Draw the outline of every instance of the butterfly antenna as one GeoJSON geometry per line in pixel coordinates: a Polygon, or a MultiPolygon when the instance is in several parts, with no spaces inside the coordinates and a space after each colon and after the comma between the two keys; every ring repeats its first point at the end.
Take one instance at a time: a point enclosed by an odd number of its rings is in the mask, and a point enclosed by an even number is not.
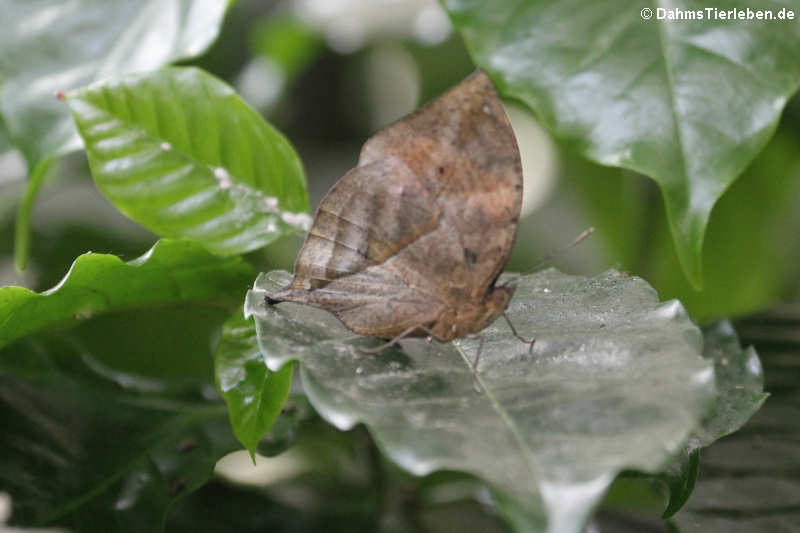
{"type": "Polygon", "coordinates": [[[545,256],[537,263],[532,267],[526,271],[515,275],[514,278],[505,283],[517,280],[517,278],[534,272],[541,267],[558,258],[579,244],[588,237],[595,231],[595,227],[590,227],[585,230],[566,246],[554,251],[552,251],[545,256]]]}
{"type": "Polygon", "coordinates": [[[533,272],[545,265],[560,257],[586,239],[595,231],[595,227],[590,227],[585,230],[570,243],[562,248],[549,253],[537,263],[523,274],[528,274],[533,272]]]}

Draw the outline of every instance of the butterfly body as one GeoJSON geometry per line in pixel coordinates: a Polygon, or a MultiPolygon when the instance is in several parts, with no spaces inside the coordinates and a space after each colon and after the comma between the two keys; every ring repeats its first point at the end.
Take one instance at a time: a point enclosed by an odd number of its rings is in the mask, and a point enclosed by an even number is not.
{"type": "Polygon", "coordinates": [[[384,338],[431,335],[444,342],[480,331],[503,313],[513,294],[513,288],[494,285],[508,258],[515,239],[521,204],[522,179],[520,158],[514,135],[501,103],[488,77],[480,70],[454,88],[416,112],[372,137],[363,147],[358,165],[342,177],[322,200],[311,229],[296,261],[294,278],[287,287],[267,296],[268,302],[290,301],[318,307],[334,313],[349,329],[360,334],[384,338]]]}

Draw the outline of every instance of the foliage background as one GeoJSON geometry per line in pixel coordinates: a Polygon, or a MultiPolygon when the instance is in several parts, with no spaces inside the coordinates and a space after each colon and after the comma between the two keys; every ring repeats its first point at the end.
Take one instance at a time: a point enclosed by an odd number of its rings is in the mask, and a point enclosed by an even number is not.
{"type": "MultiPolygon", "coordinates": [[[[578,154],[578,147],[552,140],[518,107],[512,116],[516,127],[525,130],[532,171],[526,169],[527,189],[540,193],[523,221],[509,271],[524,270],[592,224],[597,234],[555,264],[560,270],[591,275],[613,266],[646,278],[664,299],[679,298],[698,322],[707,323],[718,317],[742,317],[800,297],[800,150],[800,99],[790,100],[772,139],[712,210],[703,252],[705,290],[697,292],[682,272],[668,227],[662,196],[655,183],[631,171],[591,164],[578,154]]],[[[312,209],[336,179],[354,164],[364,139],[462,79],[474,68],[460,35],[452,32],[435,3],[419,0],[376,7],[369,2],[267,2],[240,0],[227,14],[220,36],[203,56],[182,63],[198,66],[227,81],[291,141],[305,166],[312,209]]],[[[341,434],[318,419],[299,396],[292,396],[290,408],[258,450],[268,456],[294,444],[279,462],[254,472],[242,466],[226,468],[227,476],[251,475],[254,485],[231,484],[218,479],[173,506],[168,530],[307,531],[326,530],[506,530],[484,487],[465,476],[444,472],[421,479],[411,478],[383,460],[363,428],[341,434]]],[[[181,443],[200,441],[207,445],[203,466],[208,467],[215,452],[237,449],[237,442],[213,442],[213,426],[226,424],[225,412],[201,405],[211,379],[211,350],[225,318],[237,307],[233,296],[216,307],[163,309],[156,315],[131,309],[78,330],[83,346],[100,353],[105,347],[96,330],[124,336],[127,323],[154,333],[146,340],[131,333],[113,357],[114,367],[140,372],[147,365],[151,381],[136,386],[173,388],[184,402],[157,421],[167,437],[148,458],[117,456],[108,443],[92,443],[93,452],[109,461],[139,461],[128,477],[114,482],[133,484],[137,475],[154,475],[152,464],[179,463],[181,443]],[[203,420],[201,433],[183,434],[181,420],[203,420]],[[151,362],[137,360],[142,352],[153,353],[151,362]],[[181,341],[173,341],[175,330],[184,333],[181,341]],[[158,354],[186,354],[167,360],[158,354]]],[[[709,489],[699,490],[693,505],[674,522],[689,531],[710,518],[753,520],[746,531],[798,523],[800,488],[784,473],[800,467],[794,444],[797,430],[784,422],[797,419],[797,311],[784,309],[747,324],[745,341],[761,341],[777,406],[761,414],[752,427],[709,453],[709,483],[741,480],[745,500],[729,507],[709,489]],[[764,446],[754,461],[755,446],[764,446]],[[764,464],[776,454],[776,464],[764,464]],[[762,494],[781,494],[770,500],[762,494]]],[[[0,285],[19,285],[39,292],[56,285],[79,255],[88,251],[110,253],[129,261],[148,251],[157,237],[120,214],[96,189],[82,151],[56,161],[33,209],[30,260],[23,274],[14,269],[15,216],[25,189],[25,163],[4,138],[0,142],[0,285]]],[[[98,422],[92,433],[134,431],[154,414],[138,404],[121,426],[94,411],[107,397],[85,398],[77,394],[88,371],[71,362],[75,344],[56,335],[27,342],[20,352],[32,375],[42,370],[31,362],[46,359],[50,374],[38,377],[46,385],[55,374],[67,373],[70,380],[53,380],[53,395],[45,401],[5,384],[8,395],[44,404],[24,412],[89,414],[98,422]]],[[[660,530],[663,526],[652,511],[663,503],[657,490],[636,502],[641,487],[627,488],[623,482],[614,488],[598,523],[612,531],[660,530]]],[[[247,256],[253,267],[239,266],[226,294],[243,293],[258,271],[291,267],[302,238],[293,234],[247,256]]],[[[144,504],[129,511],[146,525],[159,521],[160,514],[144,504]]],[[[171,478],[160,473],[172,491],[204,480],[171,478]]],[[[131,398],[115,396],[113,406],[130,407],[131,398]]],[[[10,427],[25,426],[23,417],[5,421],[10,427]]]]}

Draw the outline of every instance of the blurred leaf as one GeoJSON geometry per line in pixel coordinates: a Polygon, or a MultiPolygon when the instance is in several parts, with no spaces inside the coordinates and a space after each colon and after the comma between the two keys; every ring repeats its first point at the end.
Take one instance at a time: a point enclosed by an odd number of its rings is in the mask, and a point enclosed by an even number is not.
{"type": "Polygon", "coordinates": [[[386,455],[413,474],[422,475],[440,468],[471,472],[512,496],[529,514],[548,524],[548,531],[579,532],[599,499],[620,469],[658,470],[698,423],[713,392],[712,369],[700,356],[701,335],[676,302],[659,303],[654,292],[643,280],[611,272],[592,278],[572,277],[550,270],[520,279],[509,313],[519,331],[537,336],[534,354],[510,334],[506,325],[498,323],[481,332],[485,342],[475,378],[484,392],[475,393],[470,365],[479,341],[465,340],[439,346],[412,340],[376,356],[360,353],[357,347],[376,342],[351,333],[327,312],[292,304],[266,307],[263,295],[288,283],[289,274],[277,272],[260,276],[247,299],[246,312],[255,316],[260,345],[270,368],[277,368],[293,358],[300,361],[305,390],[319,414],[343,430],[360,421],[368,426],[386,455]]]}
{"type": "Polygon", "coordinates": [[[216,254],[233,255],[262,247],[290,231],[306,227],[310,222],[304,175],[300,161],[288,141],[242,101],[228,85],[195,68],[170,68],[143,75],[130,76],[70,92],[67,99],[86,144],[93,176],[99,188],[120,211],[161,236],[190,238],[216,254]]]}
{"type": "Polygon", "coordinates": [[[703,322],[720,317],[740,315],[762,309],[784,299],[797,275],[795,265],[800,259],[800,235],[796,230],[800,220],[800,163],[797,158],[796,141],[791,134],[791,129],[782,127],[765,149],[719,201],[711,214],[703,251],[705,282],[703,291],[695,291],[680,273],[680,266],[671,241],[663,208],[656,196],[655,188],[640,180],[631,172],[597,166],[567,154],[564,160],[570,183],[566,184],[577,196],[576,201],[588,210],[588,218],[597,228],[597,238],[607,249],[606,261],[619,263],[624,268],[649,280],[664,298],[677,298],[685,305],[692,317],[703,322]]]}
{"type": "Polygon", "coordinates": [[[316,529],[304,528],[300,525],[308,521],[308,513],[275,502],[265,494],[250,487],[236,486],[219,482],[213,482],[176,503],[168,519],[166,532],[227,532],[243,533],[332,531],[330,523],[318,524],[316,529]]]}
{"type": "MultiPolygon", "coordinates": [[[[779,131],[764,151],[721,199],[714,209],[709,222],[703,259],[707,274],[705,290],[698,292],[676,273],[679,265],[674,253],[668,245],[669,237],[663,225],[659,224],[649,235],[653,242],[649,278],[663,296],[681,299],[696,319],[704,321],[726,316],[738,316],[767,308],[786,298],[787,287],[797,279],[797,263],[800,259],[800,234],[796,230],[800,222],[800,161],[797,157],[797,140],[789,131],[779,131]]],[[[653,215],[664,219],[659,209],[653,215]]]]}
{"type": "MultiPolygon", "coordinates": [[[[0,488],[13,496],[13,523],[30,526],[63,525],[77,532],[122,532],[156,531],[172,501],[206,483],[218,458],[237,447],[226,420],[224,405],[199,402],[180,402],[161,398],[140,396],[52,372],[45,377],[27,380],[5,376],[0,377],[0,417],[3,421],[3,430],[0,434],[0,488]]],[[[36,348],[46,352],[69,349],[67,344],[50,344],[36,348]]],[[[6,348],[2,351],[19,350],[25,352],[32,343],[25,341],[6,348]]],[[[69,360],[79,360],[73,353],[69,360]]]]}
{"type": "Polygon", "coordinates": [[[25,267],[30,237],[28,232],[30,214],[41,186],[45,168],[53,157],[78,149],[81,144],[68,109],[56,99],[57,94],[115,74],[151,70],[177,60],[200,54],[216,39],[228,4],[227,0],[179,0],[132,2],[121,0],[77,0],[69,2],[58,0],[3,0],[1,9],[6,20],[12,21],[0,35],[0,72],[3,76],[0,91],[0,107],[13,142],[25,155],[31,177],[18,213],[15,258],[19,270],[25,267]]]}
{"type": "Polygon", "coordinates": [[[711,410],[689,440],[687,447],[657,478],[667,486],[668,502],[662,516],[667,519],[678,512],[688,500],[694,488],[699,471],[700,459],[699,449],[707,447],[715,441],[740,429],[761,407],[768,395],[763,391],[763,374],[758,356],[753,348],[742,349],[732,325],[727,321],[721,321],[704,329],[704,358],[714,361],[716,389],[716,398],[711,410]]]}
{"type": "Polygon", "coordinates": [[[0,107],[13,141],[24,153],[31,167],[46,157],[60,154],[79,148],[80,144],[68,110],[56,100],[56,93],[85,85],[111,75],[151,70],[173,61],[202,53],[216,38],[228,4],[227,0],[150,0],[143,2],[78,0],[67,2],[56,0],[4,0],[2,9],[5,20],[9,21],[0,37],[0,71],[4,74],[0,107]]]}
{"type": "MultiPolygon", "coordinates": [[[[18,201],[19,191],[21,191],[25,175],[24,170],[24,162],[21,161],[21,156],[17,157],[16,150],[11,146],[10,141],[1,116],[0,117],[0,224],[4,221],[11,209],[15,207],[18,201]]],[[[0,81],[3,75],[0,72],[0,81]]]]}
{"type": "Polygon", "coordinates": [[[280,69],[287,82],[289,82],[299,75],[324,48],[324,42],[322,37],[316,29],[293,17],[287,16],[270,16],[263,19],[256,24],[250,36],[251,48],[255,53],[274,62],[280,69]]]}
{"type": "Polygon", "coordinates": [[[284,404],[280,415],[271,427],[268,433],[262,437],[258,443],[256,452],[260,455],[266,457],[276,456],[291,447],[301,434],[301,428],[319,419],[304,394],[290,394],[284,404]]]}
{"type": "MultiPolygon", "coordinates": [[[[455,27],[460,30],[476,63],[492,75],[504,95],[525,101],[557,136],[573,141],[587,157],[602,164],[620,166],[648,175],[661,185],[671,230],[683,270],[694,287],[702,286],[702,248],[708,217],[716,201],[766,143],[773,132],[786,101],[800,86],[800,23],[783,21],[705,20],[642,20],[640,10],[654,6],[643,0],[623,5],[616,1],[594,2],[589,6],[583,2],[504,0],[489,3],[464,0],[443,0],[455,27]]],[[[764,9],[765,5],[749,1],[714,6],[723,10],[730,8],[764,9]]],[[[702,10],[707,6],[694,0],[686,0],[669,9],[702,10]]],[[[776,13],[782,6],[776,3],[771,10],[776,13]]]]}
{"type": "Polygon", "coordinates": [[[678,459],[672,462],[658,477],[667,486],[668,498],[667,505],[662,514],[662,518],[670,518],[682,508],[689,499],[694,489],[699,471],[700,463],[700,452],[699,448],[689,452],[685,451],[680,453],[678,459]]]}
{"type": "MultiPolygon", "coordinates": [[[[380,495],[380,486],[371,483],[366,471],[364,454],[353,446],[356,432],[343,433],[318,420],[311,427],[305,426],[296,444],[279,456],[266,459],[258,456],[258,464],[265,476],[262,480],[243,472],[256,486],[237,483],[231,487],[214,482],[177,503],[174,512],[170,513],[167,531],[202,531],[246,533],[278,532],[295,533],[333,533],[374,532],[388,533],[385,529],[377,527],[376,515],[383,511],[375,504],[380,495]],[[294,470],[294,475],[285,478],[286,470],[294,470]]],[[[225,479],[225,460],[218,468],[218,474],[225,479]]],[[[249,458],[243,467],[253,468],[249,458]]],[[[286,417],[281,415],[278,424],[286,417]]]]}
{"type": "MultiPolygon", "coordinates": [[[[0,350],[0,418],[4,423],[0,438],[0,489],[13,495],[15,523],[27,525],[64,525],[77,532],[155,531],[172,502],[205,483],[218,459],[239,447],[230,429],[225,409],[211,384],[212,346],[229,311],[194,305],[108,313],[88,320],[66,333],[29,336],[0,350]]],[[[279,417],[281,432],[290,433],[303,409],[279,417]]],[[[294,438],[282,433],[271,441],[274,454],[286,449],[294,438]]]]}
{"type": "Polygon", "coordinates": [[[236,305],[237,295],[248,279],[252,279],[252,268],[239,257],[222,259],[209,254],[199,246],[189,242],[164,240],[159,242],[143,256],[128,263],[123,263],[118,257],[104,254],[84,254],[77,259],[64,279],[54,288],[38,294],[21,287],[0,287],[0,348],[30,333],[65,325],[71,326],[99,313],[128,309],[193,302],[200,302],[220,306],[236,305]]]}
{"type": "Polygon", "coordinates": [[[35,200],[47,176],[53,161],[53,157],[45,157],[36,164],[31,172],[26,190],[19,207],[17,214],[17,222],[15,227],[14,250],[15,263],[18,270],[23,271],[26,267],[29,258],[31,237],[30,232],[30,226],[31,214],[35,200]]]}
{"type": "Polygon", "coordinates": [[[258,346],[257,334],[252,319],[246,319],[239,313],[227,321],[223,328],[222,338],[215,357],[215,372],[218,389],[228,405],[229,417],[236,437],[250,453],[253,458],[259,442],[274,424],[288,396],[292,377],[292,366],[287,365],[277,372],[268,371],[258,346]]]}
{"type": "Polygon", "coordinates": [[[181,390],[188,387],[206,386],[213,382],[213,354],[220,337],[222,325],[230,313],[229,309],[214,307],[205,302],[191,302],[158,307],[105,313],[91,319],[79,322],[71,332],[80,343],[84,351],[83,359],[96,372],[124,387],[148,391],[181,390]]]}
{"type": "Polygon", "coordinates": [[[755,344],[763,360],[766,386],[772,395],[762,408],[742,430],[721,440],[703,452],[703,466],[693,497],[673,520],[677,531],[684,533],[765,533],[800,531],[800,449],[797,444],[800,433],[800,407],[797,402],[800,385],[800,307],[795,305],[776,309],[763,316],[749,318],[737,324],[742,338],[755,344]]]}
{"type": "Polygon", "coordinates": [[[12,148],[8,134],[2,115],[0,115],[0,157],[6,152],[12,149],[12,148]]]}
{"type": "MultiPolygon", "coordinates": [[[[592,239],[599,241],[599,247],[604,256],[600,261],[607,264],[616,264],[620,268],[645,278],[649,278],[648,261],[654,247],[666,244],[674,256],[674,247],[670,241],[662,239],[653,243],[654,225],[667,225],[656,187],[640,178],[636,173],[617,168],[600,166],[585,159],[569,149],[561,151],[562,177],[560,186],[568,200],[574,203],[596,230],[592,239]]],[[[706,266],[706,290],[713,281],[714,275],[706,266]]],[[[672,275],[683,278],[676,258],[672,275]]],[[[650,279],[656,290],[660,289],[658,282],[650,279]]],[[[662,233],[668,236],[668,229],[663,229],[662,233]]],[[[686,308],[691,313],[691,305],[686,308]]]]}
{"type": "Polygon", "coordinates": [[[753,347],[742,348],[733,326],[727,321],[721,321],[704,328],[705,337],[704,357],[714,361],[717,395],[711,411],[693,437],[694,445],[706,448],[713,442],[740,429],[761,407],[768,396],[764,391],[763,384],[764,378],[760,360],[753,347]]]}
{"type": "Polygon", "coordinates": [[[210,388],[213,381],[213,351],[219,339],[222,324],[229,314],[228,310],[198,305],[185,304],[170,307],[123,311],[105,314],[84,321],[66,333],[60,332],[62,345],[48,352],[52,344],[37,343],[35,334],[20,341],[32,340],[25,350],[10,348],[0,351],[0,374],[31,379],[85,367],[91,376],[101,376],[104,381],[131,391],[180,395],[210,388]],[[65,359],[64,354],[79,359],[75,361],[65,359]]]}

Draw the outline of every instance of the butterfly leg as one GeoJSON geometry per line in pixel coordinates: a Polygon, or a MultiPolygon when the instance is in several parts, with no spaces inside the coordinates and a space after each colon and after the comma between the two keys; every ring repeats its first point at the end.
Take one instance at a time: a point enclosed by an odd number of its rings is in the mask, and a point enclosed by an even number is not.
{"type": "Polygon", "coordinates": [[[510,328],[514,336],[523,343],[529,344],[529,353],[532,353],[533,347],[536,340],[537,339],[533,338],[527,339],[518,334],[518,332],[509,318],[506,312],[503,312],[503,316],[510,328]]]}
{"type": "Polygon", "coordinates": [[[414,331],[420,329],[428,333],[429,339],[433,337],[433,332],[428,327],[421,325],[416,325],[408,328],[398,335],[386,343],[374,348],[359,348],[359,351],[369,354],[376,354],[398,343],[399,341],[404,339],[414,331]]]}

